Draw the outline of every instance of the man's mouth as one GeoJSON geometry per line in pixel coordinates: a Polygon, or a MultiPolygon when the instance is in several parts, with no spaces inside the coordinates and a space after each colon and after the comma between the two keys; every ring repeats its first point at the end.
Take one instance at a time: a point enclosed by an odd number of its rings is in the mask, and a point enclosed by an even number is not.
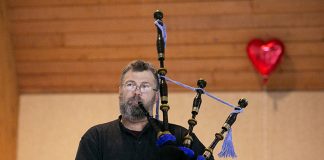
{"type": "Polygon", "coordinates": [[[136,106],[137,107],[139,102],[142,102],[142,99],[139,97],[132,97],[131,99],[130,97],[128,101],[127,101],[129,105],[136,106]]]}

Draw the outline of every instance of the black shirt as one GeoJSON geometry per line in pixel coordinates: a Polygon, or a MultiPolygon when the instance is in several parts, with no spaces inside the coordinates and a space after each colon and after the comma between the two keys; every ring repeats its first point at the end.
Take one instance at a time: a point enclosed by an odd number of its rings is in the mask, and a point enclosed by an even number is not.
{"type": "MultiPolygon", "coordinates": [[[[82,136],[77,153],[75,160],[150,160],[155,159],[158,152],[158,148],[156,145],[157,134],[149,124],[145,126],[142,132],[136,133],[124,127],[120,120],[121,116],[119,119],[106,123],[97,125],[91,128],[82,136]]],[[[169,129],[172,134],[176,137],[178,146],[181,146],[182,142],[182,138],[187,134],[187,129],[177,125],[169,124],[169,129]]],[[[199,141],[197,137],[193,134],[193,141],[191,149],[196,153],[200,155],[203,153],[205,148],[203,144],[199,141]]]]}

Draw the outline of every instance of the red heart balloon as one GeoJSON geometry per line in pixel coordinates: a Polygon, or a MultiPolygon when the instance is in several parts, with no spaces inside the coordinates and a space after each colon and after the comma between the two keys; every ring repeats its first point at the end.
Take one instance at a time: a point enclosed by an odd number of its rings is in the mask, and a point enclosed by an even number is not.
{"type": "Polygon", "coordinates": [[[247,48],[247,53],[250,59],[254,66],[260,74],[261,74],[265,81],[267,80],[269,76],[276,67],[280,61],[281,58],[284,52],[284,46],[282,42],[278,40],[271,40],[267,42],[265,42],[259,39],[253,39],[248,43],[247,48]]]}

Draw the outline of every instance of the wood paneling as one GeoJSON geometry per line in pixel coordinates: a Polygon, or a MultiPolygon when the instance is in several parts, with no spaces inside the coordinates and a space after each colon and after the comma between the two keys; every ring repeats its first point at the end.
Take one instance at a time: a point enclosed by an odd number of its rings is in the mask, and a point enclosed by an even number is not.
{"type": "Polygon", "coordinates": [[[285,1],[279,0],[257,0],[252,2],[253,7],[253,11],[256,13],[279,13],[292,12],[296,13],[309,12],[323,12],[324,10],[324,1],[320,0],[313,0],[309,1],[301,0],[283,0],[285,1]]]}
{"type": "Polygon", "coordinates": [[[5,5],[4,1],[0,1],[0,160],[15,160],[16,158],[17,129],[18,113],[18,92],[15,67],[14,58],[10,41],[9,34],[7,26],[7,17],[5,5]]]}
{"type": "MultiPolygon", "coordinates": [[[[280,65],[270,79],[267,89],[278,90],[324,90],[323,84],[324,60],[324,20],[324,2],[320,0],[243,0],[213,1],[209,0],[197,1],[190,0],[172,1],[142,1],[128,0],[124,1],[108,0],[96,0],[92,1],[76,0],[55,1],[51,0],[35,1],[9,0],[9,9],[11,24],[11,30],[17,63],[20,90],[25,93],[32,92],[70,92],[115,91],[115,87],[118,83],[119,72],[128,61],[135,59],[143,59],[158,64],[155,46],[156,32],[152,15],[155,9],[161,9],[165,15],[164,21],[167,26],[168,36],[166,54],[166,65],[169,77],[185,82],[189,82],[194,85],[197,78],[206,76],[210,81],[208,86],[213,90],[261,90],[263,86],[260,78],[246,56],[246,45],[252,38],[260,38],[266,40],[274,38],[282,40],[285,45],[286,52],[280,65]]],[[[175,90],[182,90],[172,86],[175,90]]]]}
{"type": "Polygon", "coordinates": [[[69,19],[101,18],[113,18],[146,17],[152,18],[152,14],[146,14],[150,13],[158,8],[164,8],[164,11],[167,16],[187,16],[218,15],[222,14],[245,13],[251,13],[250,1],[231,1],[225,2],[211,1],[209,2],[197,2],[175,3],[166,2],[162,3],[141,3],[117,5],[93,5],[69,6],[47,7],[37,7],[19,8],[11,10],[12,18],[14,20],[28,20],[69,19]]]}
{"type": "MultiPolygon", "coordinates": [[[[86,62],[82,61],[70,62],[41,62],[37,63],[31,62],[22,62],[17,64],[17,68],[18,74],[39,74],[48,73],[46,74],[55,73],[72,73],[77,74],[79,73],[84,74],[88,73],[107,74],[116,74],[120,73],[122,68],[127,64],[128,60],[122,61],[104,61],[86,62]]],[[[252,67],[248,61],[246,61],[246,57],[242,58],[222,58],[216,61],[216,63],[214,59],[172,59],[165,63],[167,64],[169,72],[191,72],[195,73],[204,72],[226,71],[231,72],[243,72],[248,71],[252,72],[252,67]]],[[[321,71],[324,66],[323,60],[316,57],[310,57],[284,57],[285,59],[281,62],[282,64],[278,70],[283,71],[321,71]]]]}
{"type": "MultiPolygon", "coordinates": [[[[182,31],[172,31],[168,32],[168,46],[185,44],[189,45],[200,44],[213,44],[217,45],[223,43],[242,43],[251,40],[248,38],[253,36],[257,37],[274,38],[273,34],[284,38],[282,40],[287,42],[292,41],[319,41],[324,39],[324,35],[319,33],[324,32],[324,27],[301,27],[292,29],[286,28],[272,28],[268,29],[264,28],[256,29],[230,29],[214,30],[182,31]]],[[[155,41],[155,32],[123,32],[117,33],[101,32],[95,33],[73,33],[59,34],[55,33],[39,34],[19,34],[15,35],[14,43],[16,48],[21,48],[60,47],[66,46],[67,47],[78,47],[87,46],[104,47],[121,46],[144,45],[152,46],[155,41]]]]}
{"type": "MultiPolygon", "coordinates": [[[[125,0],[121,1],[117,0],[91,0],[93,1],[85,0],[58,0],[60,1],[46,0],[41,1],[33,0],[27,0],[29,1],[21,0],[9,0],[9,2],[10,6],[14,7],[39,6],[43,7],[46,6],[69,6],[88,5],[101,5],[130,4],[138,4],[138,3],[142,4],[151,3],[158,4],[162,3],[158,0],[141,0],[140,2],[137,0],[125,0]]],[[[176,2],[180,3],[187,2],[194,2],[197,0],[177,0],[176,2]]],[[[199,2],[218,1],[224,1],[222,0],[202,0],[199,2]]],[[[174,2],[174,0],[164,0],[163,3],[166,2],[174,2]]],[[[233,0],[232,1],[236,2],[243,1],[247,1],[245,0],[233,0]]]]}
{"type": "MultiPolygon", "coordinates": [[[[194,30],[217,29],[228,29],[251,28],[270,27],[268,28],[277,27],[310,27],[323,26],[324,22],[322,20],[324,13],[320,12],[321,13],[307,13],[297,14],[293,13],[275,14],[237,14],[221,15],[199,16],[179,16],[167,17],[166,24],[170,31],[177,30],[194,30]]],[[[26,21],[13,21],[13,26],[12,27],[13,33],[53,33],[88,32],[120,32],[143,31],[154,31],[152,24],[152,18],[130,17],[132,18],[90,19],[57,20],[26,21]]]]}
{"type": "MultiPolygon", "coordinates": [[[[152,48],[152,46],[130,46],[126,48],[124,47],[107,47],[85,48],[38,48],[16,49],[16,60],[19,62],[36,62],[69,61],[106,61],[124,59],[124,60],[137,58],[142,59],[156,59],[155,48],[152,48]]],[[[184,45],[168,46],[166,55],[168,59],[187,59],[198,58],[203,55],[204,58],[208,58],[219,59],[225,57],[246,57],[245,50],[245,44],[218,44],[216,45],[184,45]]],[[[286,52],[291,56],[312,56],[321,57],[323,53],[324,47],[324,42],[294,42],[292,43],[286,43],[286,52]]]]}
{"type": "MultiPolygon", "coordinates": [[[[167,75],[172,79],[180,81],[185,84],[195,86],[198,79],[203,78],[207,81],[208,85],[206,88],[207,91],[222,90],[248,90],[255,91],[264,89],[281,91],[290,90],[317,90],[320,88],[324,88],[323,77],[324,79],[324,72],[306,71],[302,72],[278,72],[273,74],[268,83],[267,86],[263,86],[260,77],[256,73],[248,72],[199,72],[199,74],[191,72],[174,72],[167,75]]],[[[118,92],[119,74],[113,74],[109,75],[101,74],[75,74],[61,73],[59,74],[21,74],[19,84],[22,92],[36,93],[45,91],[48,92],[77,92],[75,91],[84,92],[92,91],[97,92],[118,92]]],[[[170,92],[177,91],[188,91],[170,83],[169,86],[170,92]]]]}

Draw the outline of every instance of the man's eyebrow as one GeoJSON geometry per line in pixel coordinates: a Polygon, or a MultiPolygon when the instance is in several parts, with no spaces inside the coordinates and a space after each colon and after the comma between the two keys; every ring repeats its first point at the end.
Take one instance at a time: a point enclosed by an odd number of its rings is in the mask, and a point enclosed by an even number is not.
{"type": "MultiPolygon", "coordinates": [[[[125,83],[129,83],[129,82],[138,84],[133,80],[128,80],[126,81],[125,82],[125,83]]],[[[150,82],[144,81],[144,82],[139,83],[141,84],[152,84],[150,82]]]]}
{"type": "Polygon", "coordinates": [[[128,80],[123,83],[130,83],[128,82],[136,83],[134,80],[128,80]]]}

